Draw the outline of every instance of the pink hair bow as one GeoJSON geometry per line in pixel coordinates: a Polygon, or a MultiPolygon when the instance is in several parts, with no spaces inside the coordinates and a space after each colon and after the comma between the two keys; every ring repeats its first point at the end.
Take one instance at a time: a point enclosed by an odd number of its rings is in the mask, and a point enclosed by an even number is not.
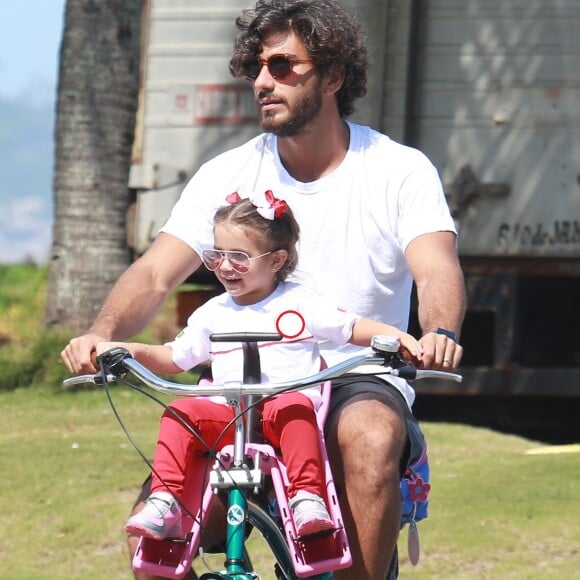
{"type": "Polygon", "coordinates": [[[242,200],[237,192],[234,192],[225,197],[226,201],[230,204],[233,204],[238,202],[242,200]]]}
{"type": "Polygon", "coordinates": [[[272,220],[280,217],[288,210],[288,206],[285,201],[276,198],[271,190],[267,190],[264,194],[252,194],[249,198],[253,205],[255,205],[259,214],[266,219],[272,220]]]}
{"type": "MultiPolygon", "coordinates": [[[[275,198],[272,190],[268,190],[263,194],[259,194],[255,193],[249,196],[250,202],[255,206],[258,213],[266,219],[273,220],[280,217],[289,209],[286,201],[275,198]]],[[[234,204],[242,200],[237,192],[233,192],[226,197],[226,201],[230,204],[234,204]]]]}

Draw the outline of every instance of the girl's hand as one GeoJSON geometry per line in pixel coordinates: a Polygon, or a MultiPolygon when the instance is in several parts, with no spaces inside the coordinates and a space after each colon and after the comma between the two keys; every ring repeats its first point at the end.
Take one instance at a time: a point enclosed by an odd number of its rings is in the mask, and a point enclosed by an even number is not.
{"type": "Polygon", "coordinates": [[[418,340],[408,333],[401,333],[398,338],[400,343],[400,353],[405,360],[411,360],[416,366],[422,361],[423,349],[418,340]]]}

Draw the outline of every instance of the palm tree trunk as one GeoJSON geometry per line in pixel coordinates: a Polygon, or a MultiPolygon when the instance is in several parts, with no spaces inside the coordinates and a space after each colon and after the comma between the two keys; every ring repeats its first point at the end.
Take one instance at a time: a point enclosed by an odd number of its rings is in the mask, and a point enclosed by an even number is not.
{"type": "Polygon", "coordinates": [[[55,135],[56,140],[54,182],[55,210],[52,247],[49,264],[45,325],[79,332],[86,329],[94,319],[111,287],[130,262],[130,253],[126,238],[126,215],[130,200],[128,181],[138,96],[140,57],[140,31],[143,0],[68,0],[61,48],[55,135]]]}

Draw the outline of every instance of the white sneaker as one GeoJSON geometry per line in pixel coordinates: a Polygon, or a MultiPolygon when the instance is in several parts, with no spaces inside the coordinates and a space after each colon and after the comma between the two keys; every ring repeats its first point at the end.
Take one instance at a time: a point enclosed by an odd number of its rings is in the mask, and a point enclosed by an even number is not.
{"type": "Polygon", "coordinates": [[[131,517],[125,526],[125,530],[131,534],[156,539],[173,538],[182,536],[182,519],[180,507],[177,501],[171,494],[164,492],[156,492],[151,494],[147,500],[143,509],[131,517]]]}
{"type": "Polygon", "coordinates": [[[323,498],[310,492],[301,489],[294,497],[290,499],[289,505],[292,511],[296,529],[298,536],[303,536],[334,529],[334,523],[331,518],[327,509],[323,498]]]}

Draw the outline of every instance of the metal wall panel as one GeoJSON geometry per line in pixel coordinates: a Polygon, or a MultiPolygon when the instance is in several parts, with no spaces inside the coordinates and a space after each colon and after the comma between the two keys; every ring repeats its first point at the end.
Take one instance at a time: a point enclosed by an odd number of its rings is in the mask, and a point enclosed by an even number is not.
{"type": "MultiPolygon", "coordinates": [[[[404,127],[399,130],[414,145],[426,152],[439,169],[460,226],[460,251],[463,256],[570,257],[580,256],[580,58],[580,2],[573,0],[419,0],[413,3],[416,11],[406,14],[407,25],[416,31],[414,45],[404,48],[404,38],[391,37],[396,43],[388,49],[391,76],[387,73],[385,94],[392,92],[391,104],[386,106],[385,123],[392,126],[398,112],[406,111],[404,127]],[[410,63],[411,85],[398,63],[406,54],[410,63]]],[[[404,1],[391,1],[390,24],[401,10],[404,1]]]]}

